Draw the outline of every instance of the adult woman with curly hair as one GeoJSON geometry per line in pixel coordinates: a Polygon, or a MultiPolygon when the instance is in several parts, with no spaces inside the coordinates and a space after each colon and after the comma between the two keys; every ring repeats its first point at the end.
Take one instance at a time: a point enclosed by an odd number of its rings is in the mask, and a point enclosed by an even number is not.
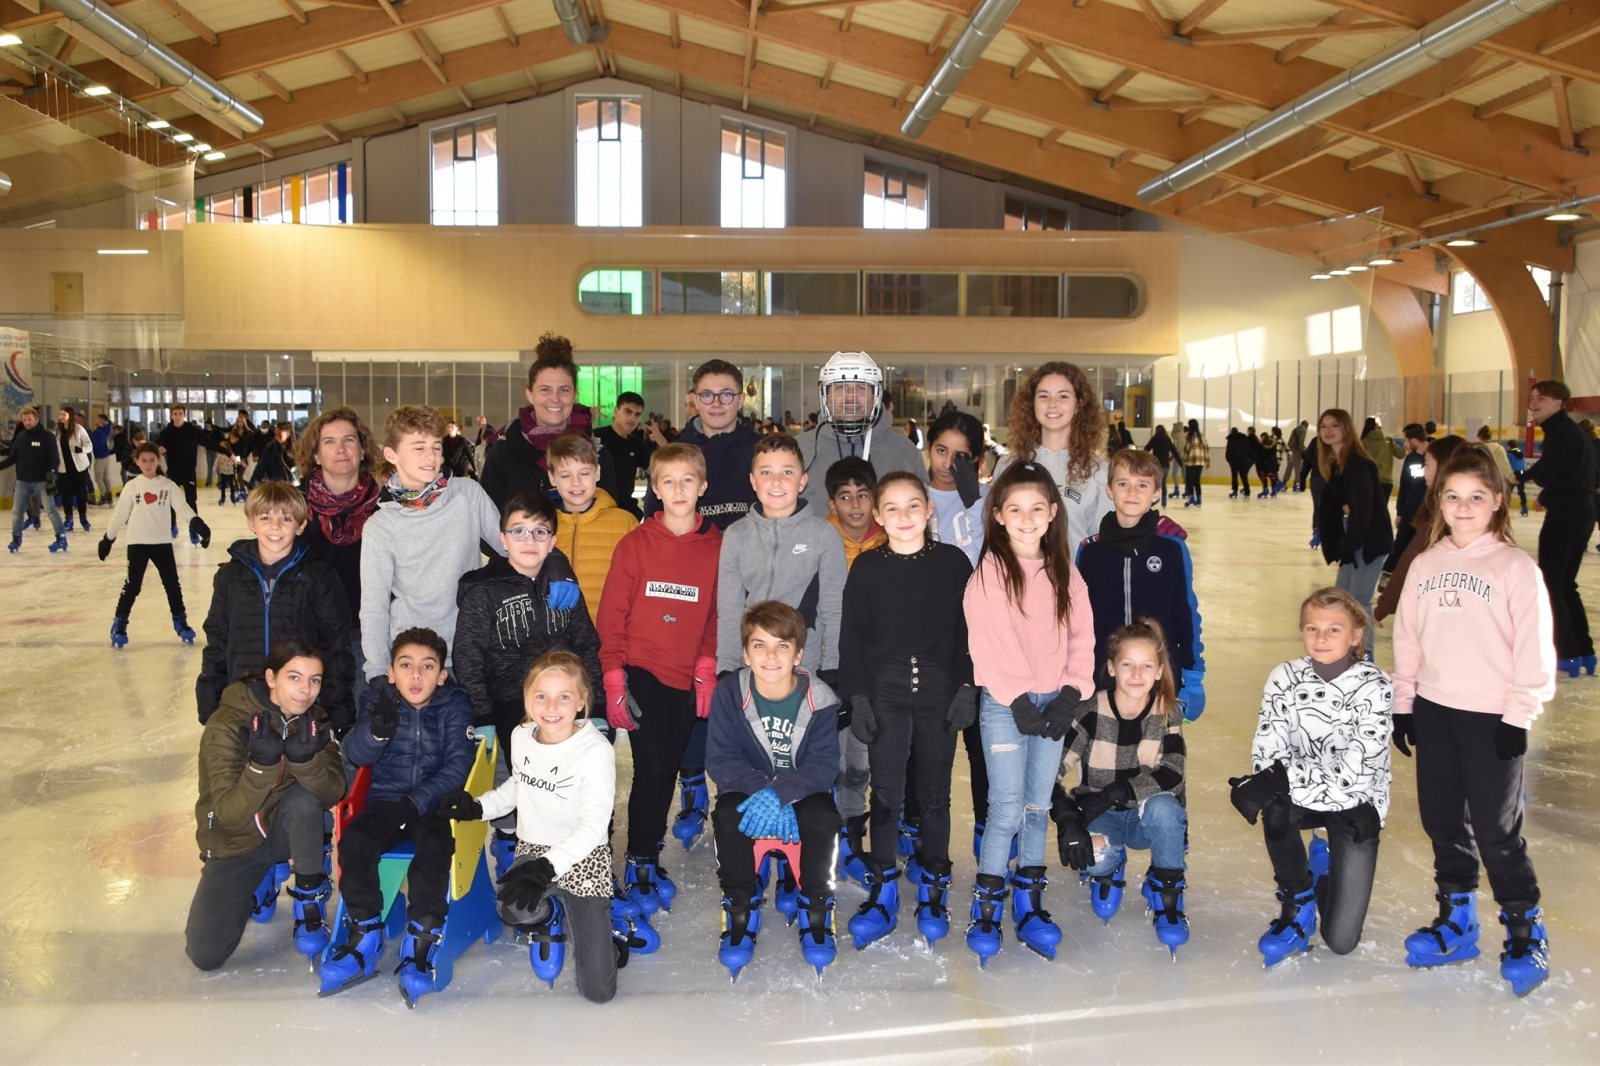
{"type": "MultiPolygon", "coordinates": [[[[354,409],[341,406],[324,413],[309,423],[297,442],[296,462],[300,471],[308,473],[301,487],[308,506],[308,521],[300,538],[307,546],[312,557],[330,565],[337,574],[349,602],[350,617],[358,619],[361,602],[361,545],[365,523],[376,511],[381,485],[373,474],[382,464],[381,444],[354,409]]],[[[359,623],[351,635],[357,697],[364,690],[366,674],[362,654],[359,623]]]]}
{"type": "Polygon", "coordinates": [[[1074,547],[1083,540],[1100,532],[1101,519],[1113,509],[1107,490],[1107,463],[1104,453],[1108,437],[1106,415],[1092,383],[1079,367],[1065,362],[1048,362],[1036,368],[1019,382],[1009,417],[1008,456],[996,467],[996,478],[1012,463],[1029,460],[1043,467],[1054,479],[1066,510],[1069,542],[1074,547]]]}

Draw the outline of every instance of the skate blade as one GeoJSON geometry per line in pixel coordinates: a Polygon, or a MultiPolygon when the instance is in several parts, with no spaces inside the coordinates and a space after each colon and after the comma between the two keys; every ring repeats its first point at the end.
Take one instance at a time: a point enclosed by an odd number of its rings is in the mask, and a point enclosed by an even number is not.
{"type": "Polygon", "coordinates": [[[376,969],[370,974],[356,976],[332,989],[320,988],[317,994],[318,998],[328,998],[339,994],[380,976],[380,972],[376,969]]]}
{"type": "Polygon", "coordinates": [[[1049,952],[1029,944],[1024,944],[1028,949],[1038,955],[1048,960],[1053,961],[1056,957],[1053,949],[1049,952]]]}
{"type": "Polygon", "coordinates": [[[1510,981],[1513,993],[1519,998],[1525,997],[1546,981],[1548,974],[1543,974],[1531,981],[1510,981]]]}
{"type": "Polygon", "coordinates": [[[1306,955],[1310,953],[1312,949],[1312,945],[1308,944],[1306,946],[1293,952],[1271,959],[1264,957],[1264,969],[1270,969],[1285,961],[1302,955],[1306,955]]]}

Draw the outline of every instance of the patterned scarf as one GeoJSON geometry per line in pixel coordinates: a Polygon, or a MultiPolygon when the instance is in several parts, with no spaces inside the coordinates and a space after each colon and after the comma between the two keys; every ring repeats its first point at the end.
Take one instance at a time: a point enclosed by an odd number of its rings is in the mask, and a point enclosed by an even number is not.
{"type": "Polygon", "coordinates": [[[551,443],[560,436],[570,433],[577,433],[592,439],[593,416],[590,408],[581,404],[574,404],[565,427],[558,429],[552,429],[540,426],[534,416],[532,406],[521,407],[518,413],[518,427],[523,437],[539,454],[537,462],[540,469],[547,471],[546,451],[551,443]]]}
{"type": "Polygon", "coordinates": [[[403,507],[421,510],[431,505],[439,496],[448,484],[448,474],[442,474],[436,479],[419,490],[413,491],[404,489],[401,484],[398,471],[390,477],[385,487],[385,492],[389,498],[399,502],[403,507]]]}
{"type": "Polygon", "coordinates": [[[359,543],[366,520],[376,512],[379,486],[369,474],[362,473],[354,487],[343,494],[334,494],[325,483],[322,469],[317,467],[303,486],[310,514],[317,520],[325,537],[331,544],[341,547],[359,543]]]}

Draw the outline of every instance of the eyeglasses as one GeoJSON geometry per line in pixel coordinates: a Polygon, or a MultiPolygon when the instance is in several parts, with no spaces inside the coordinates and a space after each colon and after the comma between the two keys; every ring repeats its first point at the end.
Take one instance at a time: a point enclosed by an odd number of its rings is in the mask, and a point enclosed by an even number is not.
{"type": "Polygon", "coordinates": [[[504,535],[513,541],[521,543],[531,539],[536,542],[543,543],[551,539],[554,535],[553,531],[545,527],[514,527],[504,530],[504,535]]]}
{"type": "Polygon", "coordinates": [[[694,394],[700,403],[707,405],[718,404],[726,406],[734,403],[740,394],[731,390],[724,390],[717,392],[707,390],[694,394]]]}

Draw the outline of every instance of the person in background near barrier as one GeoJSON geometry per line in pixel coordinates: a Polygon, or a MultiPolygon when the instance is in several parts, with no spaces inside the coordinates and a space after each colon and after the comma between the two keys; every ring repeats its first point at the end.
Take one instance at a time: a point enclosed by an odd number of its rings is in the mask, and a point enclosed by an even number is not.
{"type": "Polygon", "coordinates": [[[292,438],[292,428],[288,422],[280,422],[275,426],[270,440],[263,446],[251,483],[252,487],[268,481],[292,482],[295,474],[295,444],[292,438]]]}
{"type": "Polygon", "coordinates": [[[1274,498],[1282,488],[1278,472],[1281,459],[1281,440],[1274,438],[1269,432],[1262,432],[1258,438],[1255,462],[1262,488],[1257,498],[1274,498]]]}
{"type": "MultiPolygon", "coordinates": [[[[166,476],[181,488],[190,509],[198,513],[196,480],[199,449],[215,450],[216,446],[205,433],[203,427],[187,420],[187,408],[182,404],[175,404],[169,409],[171,423],[161,430],[153,441],[159,446],[166,465],[166,476]]],[[[175,538],[177,533],[175,524],[172,533],[175,538]]]]}
{"type": "Polygon", "coordinates": [[[127,526],[127,577],[116,606],[110,637],[114,649],[125,647],[128,641],[127,627],[133,605],[142,588],[142,582],[148,564],[154,563],[166,594],[174,630],[185,643],[192,643],[195,635],[189,626],[169,533],[169,523],[175,514],[193,532],[199,533],[201,546],[208,547],[212,536],[209,527],[183,503],[176,485],[159,473],[159,448],[147,442],[139,445],[137,457],[142,474],[128,483],[98,548],[99,559],[106,560],[119,533],[127,526]]]}
{"type": "Polygon", "coordinates": [[[1155,456],[1162,470],[1161,487],[1162,493],[1161,506],[1165,506],[1169,495],[1174,495],[1180,492],[1178,478],[1174,478],[1174,491],[1169,494],[1166,483],[1166,472],[1170,469],[1176,470],[1181,468],[1181,459],[1178,448],[1164,426],[1157,424],[1145,449],[1155,456]]]}
{"type": "Polygon", "coordinates": [[[1526,409],[1544,433],[1540,457],[1519,479],[1541,486],[1538,501],[1546,512],[1538,537],[1538,560],[1554,619],[1554,638],[1560,668],[1576,677],[1580,666],[1594,674],[1596,661],[1586,613],[1577,584],[1578,572],[1596,522],[1596,460],[1593,448],[1564,408],[1572,393],[1565,383],[1549,380],[1536,383],[1530,391],[1526,409]]]}
{"type": "Polygon", "coordinates": [[[91,530],[86,511],[93,494],[90,473],[93,447],[90,437],[76,418],[74,408],[67,406],[58,411],[57,437],[60,456],[57,471],[57,494],[62,504],[65,530],[70,533],[74,529],[72,513],[75,504],[78,511],[81,526],[84,531],[91,530]]]}
{"type": "MultiPolygon", "coordinates": [[[[1318,467],[1326,483],[1315,511],[1322,553],[1327,563],[1338,565],[1337,587],[1350,592],[1365,612],[1369,612],[1385,559],[1393,546],[1393,530],[1380,486],[1378,466],[1364,452],[1348,412],[1334,407],[1320,414],[1318,426],[1318,467]]],[[[1370,658],[1375,634],[1369,629],[1364,633],[1364,653],[1370,658]]]]}
{"type": "Polygon", "coordinates": [[[1407,450],[1399,445],[1383,430],[1381,422],[1377,417],[1368,417],[1363,424],[1361,438],[1362,447],[1375,464],[1379,473],[1379,488],[1385,510],[1394,486],[1394,460],[1402,458],[1407,454],[1407,450]]]}
{"type": "Polygon", "coordinates": [[[596,438],[611,456],[616,473],[617,505],[639,519],[644,516],[635,494],[638,475],[648,467],[650,455],[658,445],[639,428],[644,411],[644,399],[635,392],[622,392],[617,397],[611,422],[596,431],[596,438]]]}
{"type": "Polygon", "coordinates": [[[472,443],[461,435],[458,423],[452,420],[446,423],[446,435],[443,441],[443,449],[445,465],[452,477],[476,477],[475,449],[472,443]]]}
{"type": "Polygon", "coordinates": [[[1305,481],[1307,474],[1305,459],[1306,440],[1308,423],[1302,419],[1291,432],[1287,440],[1283,477],[1284,484],[1295,492],[1305,491],[1305,481]]]}
{"type": "Polygon", "coordinates": [[[1396,503],[1395,542],[1385,561],[1378,587],[1379,594],[1383,592],[1400,558],[1405,552],[1417,528],[1412,521],[1427,495],[1426,454],[1429,444],[1422,424],[1412,423],[1405,426],[1402,431],[1407,453],[1401,465],[1399,492],[1396,503]]]}
{"type": "Polygon", "coordinates": [[[927,467],[917,446],[894,427],[892,411],[886,406],[883,371],[866,352],[836,352],[829,358],[818,375],[818,390],[823,416],[817,428],[803,432],[797,439],[807,480],[804,495],[814,513],[823,514],[827,505],[826,471],[835,461],[856,455],[870,462],[880,478],[893,470],[908,470],[926,481],[927,467]]]}
{"type": "MultiPolygon", "coordinates": [[[[1491,457],[1507,484],[1507,493],[1514,487],[1515,481],[1507,452],[1500,443],[1492,439],[1492,434],[1489,426],[1481,425],[1476,436],[1477,442],[1491,457]]],[[[1585,419],[1580,425],[1587,424],[1591,446],[1596,453],[1597,477],[1600,477],[1600,430],[1596,430],[1592,421],[1585,419]]]]}
{"type": "Polygon", "coordinates": [[[102,506],[111,505],[114,491],[120,487],[121,481],[112,447],[112,439],[115,428],[104,414],[96,414],[95,419],[95,428],[90,432],[93,454],[91,469],[96,494],[92,502],[102,506]]]}
{"type": "Polygon", "coordinates": [[[1247,500],[1251,498],[1249,471],[1254,464],[1258,445],[1251,436],[1241,432],[1237,427],[1230,427],[1225,444],[1224,457],[1230,469],[1231,485],[1230,498],[1240,498],[1242,481],[1242,497],[1247,500]]]}
{"type": "Polygon", "coordinates": [[[1106,414],[1089,379],[1079,367],[1065,362],[1050,362],[1037,367],[1019,382],[1009,414],[1009,453],[995,468],[996,479],[1015,462],[1036,462],[1053,477],[1061,501],[1069,544],[1073,546],[1099,529],[1102,518],[1113,509],[1106,493],[1108,465],[1103,453],[1107,437],[1106,414]]]}
{"type": "MultiPolygon", "coordinates": [[[[1499,972],[1523,996],[1548,976],[1549,958],[1538,883],[1523,836],[1526,752],[1530,727],[1554,694],[1556,668],[1551,600],[1527,553],[1513,543],[1499,472],[1486,452],[1467,445],[1441,469],[1430,497],[1435,513],[1428,536],[1432,546],[1414,562],[1398,606],[1394,636],[1394,739],[1403,755],[1415,744],[1417,799],[1421,822],[1433,845],[1439,917],[1406,939],[1407,963],[1413,966],[1434,966],[1474,958],[1479,952],[1476,895],[1481,860],[1506,931],[1499,972]]],[[[1561,407],[1534,408],[1535,418],[1547,423],[1561,407]]],[[[1559,392],[1543,382],[1536,390],[1543,400],[1555,401],[1559,392]]],[[[1561,467],[1548,471],[1552,482],[1571,474],[1561,467]]]]}
{"type": "Polygon", "coordinates": [[[16,481],[13,493],[13,525],[9,551],[16,553],[21,547],[23,530],[28,521],[28,510],[35,502],[49,516],[54,538],[48,547],[51,552],[65,551],[68,545],[64,535],[65,528],[54,501],[50,483],[55,481],[60,452],[54,435],[40,425],[39,410],[30,404],[21,409],[17,426],[7,454],[0,462],[0,470],[14,465],[17,469],[16,481]]]}
{"type": "Polygon", "coordinates": [[[1209,466],[1210,456],[1209,447],[1197,420],[1191,418],[1185,428],[1182,452],[1185,471],[1185,506],[1200,506],[1202,502],[1202,473],[1209,466]]]}

